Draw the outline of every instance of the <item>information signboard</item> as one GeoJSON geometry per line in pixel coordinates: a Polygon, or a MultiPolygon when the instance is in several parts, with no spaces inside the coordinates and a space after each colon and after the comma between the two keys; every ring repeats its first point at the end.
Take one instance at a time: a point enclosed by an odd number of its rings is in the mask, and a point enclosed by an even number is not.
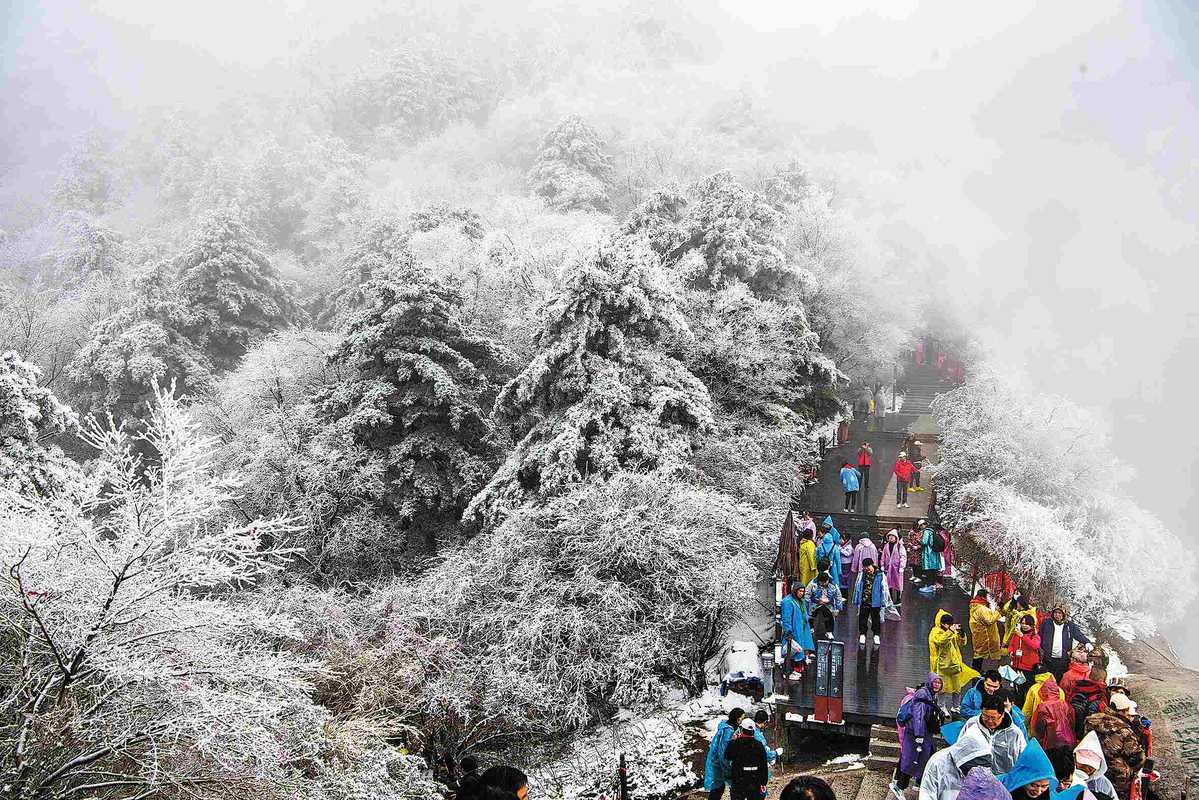
{"type": "Polygon", "coordinates": [[[839,724],[843,721],[844,643],[833,640],[821,640],[816,642],[815,677],[815,712],[813,716],[815,721],[839,724]]]}

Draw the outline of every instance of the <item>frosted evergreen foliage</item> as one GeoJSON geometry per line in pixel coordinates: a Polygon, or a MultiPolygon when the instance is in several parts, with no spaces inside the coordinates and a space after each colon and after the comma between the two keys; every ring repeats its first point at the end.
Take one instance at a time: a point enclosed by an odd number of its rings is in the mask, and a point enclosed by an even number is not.
{"type": "Polygon", "coordinates": [[[605,145],[598,133],[579,116],[573,115],[565,118],[543,137],[536,162],[529,172],[528,181],[534,193],[542,197],[552,208],[563,211],[576,210],[608,211],[609,205],[609,192],[613,171],[613,161],[605,151],[605,145]]]}
{"type": "Polygon", "coordinates": [[[283,280],[235,213],[225,211],[212,214],[202,222],[196,236],[178,262],[180,295],[195,312],[195,318],[184,327],[187,333],[209,356],[218,370],[232,368],[252,345],[274,330],[288,327],[301,314],[293,300],[291,287],[283,280]]]}
{"type": "Polygon", "coordinates": [[[665,340],[686,339],[691,334],[681,310],[678,282],[644,243],[617,237],[581,263],[546,310],[533,362],[501,391],[495,406],[498,417],[515,428],[521,439],[489,484],[472,502],[471,512],[490,512],[568,490],[590,476],[607,476],[624,469],[646,470],[659,469],[667,472],[684,468],[698,437],[712,427],[711,399],[705,386],[675,357],[666,352],[665,340]]]}
{"type": "Polygon", "coordinates": [[[820,350],[818,336],[809,328],[802,306],[759,300],[744,285],[738,284],[717,292],[692,292],[688,297],[694,334],[686,351],[688,366],[704,381],[716,404],[726,413],[753,418],[763,424],[792,431],[825,418],[838,408],[834,379],[837,367],[820,350]]]}
{"type": "Polygon", "coordinates": [[[51,391],[40,385],[40,369],[23,361],[17,353],[8,351],[0,355],[0,485],[7,491],[34,497],[56,493],[62,489],[71,466],[59,447],[45,441],[56,436],[77,430],[79,421],[73,411],[58,400],[51,391]]]}
{"type": "Polygon", "coordinates": [[[67,369],[72,389],[82,409],[90,412],[107,411],[121,418],[143,413],[153,394],[153,385],[174,383],[178,391],[187,394],[205,391],[211,387],[213,365],[206,354],[189,336],[189,331],[205,325],[200,312],[177,290],[165,266],[161,264],[150,268],[133,279],[127,304],[112,315],[96,323],[87,340],[75,355],[67,369]]]}
{"type": "Polygon", "coordinates": [[[782,217],[763,196],[747,189],[726,170],[700,180],[685,193],[673,186],[653,192],[631,215],[624,227],[626,233],[644,237],[667,264],[676,265],[691,285],[704,289],[719,288],[735,282],[745,283],[760,297],[775,297],[793,282],[791,270],[785,265],[782,217]]]}
{"type": "Polygon", "coordinates": [[[358,447],[370,454],[387,483],[386,499],[403,525],[413,525],[431,512],[460,513],[472,495],[488,480],[494,468],[495,443],[483,401],[493,394],[489,380],[510,358],[498,344],[470,329],[461,316],[462,295],[418,268],[380,273],[363,287],[365,306],[351,317],[343,340],[331,359],[345,371],[345,381],[318,397],[324,415],[358,447]]]}

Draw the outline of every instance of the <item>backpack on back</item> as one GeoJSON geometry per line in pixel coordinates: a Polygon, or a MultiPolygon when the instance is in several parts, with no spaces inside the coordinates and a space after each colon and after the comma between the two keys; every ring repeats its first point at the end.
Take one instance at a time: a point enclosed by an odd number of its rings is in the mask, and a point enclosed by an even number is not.
{"type": "Polygon", "coordinates": [[[938,532],[934,532],[930,545],[932,550],[937,553],[944,553],[947,547],[945,536],[938,532]]]}

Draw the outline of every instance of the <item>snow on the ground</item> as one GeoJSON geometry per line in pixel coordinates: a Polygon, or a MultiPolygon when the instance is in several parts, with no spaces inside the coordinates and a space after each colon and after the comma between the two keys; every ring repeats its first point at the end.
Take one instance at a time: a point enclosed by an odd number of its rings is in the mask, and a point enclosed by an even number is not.
{"type": "Polygon", "coordinates": [[[625,753],[630,795],[639,798],[661,798],[693,785],[697,779],[685,762],[686,739],[684,726],[676,719],[661,716],[641,718],[591,731],[573,742],[565,755],[533,771],[529,782],[538,796],[564,800],[612,798],[618,795],[619,784],[618,771],[620,754],[625,753]]]}
{"type": "Polygon", "coordinates": [[[1116,651],[1111,646],[1105,646],[1104,649],[1108,659],[1108,666],[1106,671],[1109,681],[1115,679],[1126,679],[1129,675],[1129,671],[1126,665],[1122,661],[1116,651]]]}
{"type": "Polygon", "coordinates": [[[639,800],[655,800],[691,787],[700,779],[690,768],[696,734],[711,739],[720,720],[737,706],[751,712],[754,705],[750,698],[731,692],[722,698],[718,687],[709,687],[700,697],[689,699],[679,697],[675,705],[653,716],[634,717],[625,713],[614,724],[588,732],[574,740],[564,754],[530,774],[530,780],[538,796],[558,800],[605,800],[617,796],[619,753],[625,753],[631,795],[639,800]]]}
{"type": "Polygon", "coordinates": [[[845,754],[825,762],[825,767],[845,766],[850,769],[865,769],[864,761],[867,756],[855,754],[845,754]]]}

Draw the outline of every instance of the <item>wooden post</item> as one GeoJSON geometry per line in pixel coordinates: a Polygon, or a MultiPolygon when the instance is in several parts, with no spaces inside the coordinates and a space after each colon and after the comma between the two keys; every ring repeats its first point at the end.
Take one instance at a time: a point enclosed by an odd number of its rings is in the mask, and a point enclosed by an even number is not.
{"type": "Polygon", "coordinates": [[[619,766],[618,770],[619,784],[619,796],[620,800],[628,800],[629,796],[628,791],[628,779],[625,753],[621,752],[619,756],[619,766]]]}

